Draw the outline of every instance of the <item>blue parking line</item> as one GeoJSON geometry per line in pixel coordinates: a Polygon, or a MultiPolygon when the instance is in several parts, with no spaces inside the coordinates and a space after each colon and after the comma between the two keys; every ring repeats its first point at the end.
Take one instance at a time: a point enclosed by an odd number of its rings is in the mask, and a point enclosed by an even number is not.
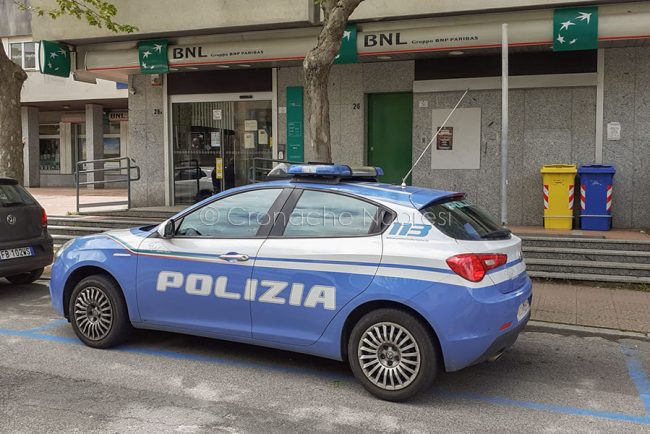
{"type": "Polygon", "coordinates": [[[644,405],[648,417],[650,417],[650,380],[644,369],[638,353],[637,349],[628,344],[624,343],[621,345],[621,349],[624,355],[629,375],[637,390],[644,405]]]}
{"type": "MultiPolygon", "coordinates": [[[[621,345],[630,376],[636,387],[648,413],[646,416],[629,415],[624,413],[600,411],[528,401],[519,400],[464,391],[458,391],[436,388],[434,392],[441,396],[451,397],[492,404],[576,416],[583,416],[616,421],[629,422],[650,426],[650,383],[639,359],[637,350],[627,345],[621,345]]],[[[173,359],[257,369],[263,369],[275,372],[297,374],[302,374],[339,381],[348,381],[353,377],[342,373],[330,372],[320,372],[310,368],[277,366],[277,364],[229,359],[221,357],[199,355],[188,353],[131,346],[120,346],[111,351],[121,352],[173,359]]],[[[0,335],[18,336],[36,340],[46,341],[77,345],[83,345],[78,339],[69,337],[44,334],[39,332],[60,325],[52,322],[43,326],[27,330],[0,329],[0,335]]]]}
{"type": "Polygon", "coordinates": [[[501,405],[544,411],[569,415],[574,415],[585,416],[618,421],[632,422],[650,426],[650,417],[646,416],[638,416],[615,412],[611,412],[597,411],[572,407],[550,404],[528,401],[524,401],[501,397],[462,391],[458,391],[440,390],[440,393],[444,396],[467,399],[477,401],[501,405]]]}

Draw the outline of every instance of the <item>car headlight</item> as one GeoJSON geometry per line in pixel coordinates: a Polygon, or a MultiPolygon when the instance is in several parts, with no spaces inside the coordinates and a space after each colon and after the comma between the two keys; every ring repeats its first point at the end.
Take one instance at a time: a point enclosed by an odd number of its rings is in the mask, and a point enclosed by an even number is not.
{"type": "Polygon", "coordinates": [[[67,248],[71,245],[74,240],[75,239],[71,239],[66,242],[58,248],[55,254],[55,258],[56,258],[60,257],[67,248]]]}

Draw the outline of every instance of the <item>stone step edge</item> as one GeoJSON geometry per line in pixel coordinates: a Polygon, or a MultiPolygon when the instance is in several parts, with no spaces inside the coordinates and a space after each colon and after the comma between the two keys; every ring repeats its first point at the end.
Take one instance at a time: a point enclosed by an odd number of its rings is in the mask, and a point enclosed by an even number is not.
{"type": "Polygon", "coordinates": [[[606,268],[638,270],[650,271],[650,264],[626,262],[590,261],[563,260],[539,258],[525,258],[525,263],[528,265],[545,265],[550,266],[573,267],[596,268],[606,268]]]}
{"type": "Polygon", "coordinates": [[[552,272],[547,272],[530,270],[527,272],[530,277],[565,280],[588,281],[602,282],[619,283],[627,283],[650,284],[650,278],[642,277],[610,275],[587,274],[552,272]]]}
{"type": "Polygon", "coordinates": [[[613,250],[591,249],[573,248],[528,246],[525,245],[521,247],[523,252],[537,253],[572,254],[586,254],[601,255],[624,256],[637,256],[650,257],[650,251],[634,250],[613,250]]]}

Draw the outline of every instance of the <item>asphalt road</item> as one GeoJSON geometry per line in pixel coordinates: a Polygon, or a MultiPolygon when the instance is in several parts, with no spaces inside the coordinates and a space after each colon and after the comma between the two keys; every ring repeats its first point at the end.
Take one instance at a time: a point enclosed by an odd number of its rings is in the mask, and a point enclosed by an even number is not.
{"type": "Polygon", "coordinates": [[[19,287],[0,281],[0,432],[265,432],[573,432],[650,432],[650,342],[631,340],[609,340],[598,337],[581,337],[524,331],[516,345],[496,363],[478,365],[459,372],[440,375],[434,389],[415,400],[399,404],[380,401],[367,394],[354,379],[345,364],[302,355],[213,340],[156,332],[137,332],[130,345],[111,350],[94,350],[79,344],[68,323],[58,318],[50,307],[46,282],[19,287]]]}

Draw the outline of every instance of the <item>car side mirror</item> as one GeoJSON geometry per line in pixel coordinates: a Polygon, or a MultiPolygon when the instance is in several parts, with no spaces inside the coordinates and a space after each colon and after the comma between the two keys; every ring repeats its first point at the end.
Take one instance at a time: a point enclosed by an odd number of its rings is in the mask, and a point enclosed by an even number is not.
{"type": "Polygon", "coordinates": [[[164,222],[158,226],[157,232],[161,238],[171,238],[174,236],[175,232],[175,225],[173,220],[169,219],[164,222]]]}

